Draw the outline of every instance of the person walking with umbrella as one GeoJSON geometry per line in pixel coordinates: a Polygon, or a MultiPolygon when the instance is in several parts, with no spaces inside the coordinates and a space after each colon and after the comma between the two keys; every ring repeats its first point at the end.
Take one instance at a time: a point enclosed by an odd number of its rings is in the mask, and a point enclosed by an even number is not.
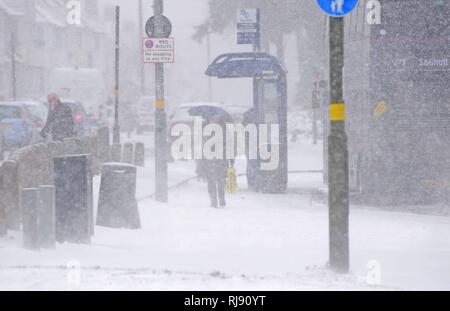
{"type": "MultiPolygon", "coordinates": [[[[226,207],[225,192],[226,181],[228,169],[234,165],[234,160],[226,159],[226,139],[223,139],[223,154],[221,154],[220,158],[208,159],[203,158],[197,162],[196,174],[202,179],[206,180],[208,187],[208,191],[212,208],[226,207]]],[[[230,115],[220,108],[205,106],[197,107],[190,111],[191,115],[202,116],[205,120],[205,126],[212,124],[219,125],[223,133],[222,137],[225,138],[226,128],[226,124],[232,122],[232,119],[230,115]]]]}

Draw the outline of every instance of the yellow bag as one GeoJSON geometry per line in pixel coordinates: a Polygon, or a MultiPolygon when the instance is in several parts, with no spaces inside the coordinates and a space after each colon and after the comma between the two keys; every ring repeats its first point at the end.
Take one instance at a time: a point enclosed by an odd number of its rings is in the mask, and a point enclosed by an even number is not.
{"type": "Polygon", "coordinates": [[[238,190],[237,180],[236,175],[236,171],[233,167],[229,167],[227,171],[226,185],[226,189],[228,193],[236,193],[238,190]]]}

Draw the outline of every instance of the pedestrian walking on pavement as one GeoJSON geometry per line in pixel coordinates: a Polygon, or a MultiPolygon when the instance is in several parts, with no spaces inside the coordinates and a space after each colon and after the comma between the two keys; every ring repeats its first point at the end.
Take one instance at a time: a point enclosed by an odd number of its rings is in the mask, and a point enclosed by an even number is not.
{"type": "MultiPolygon", "coordinates": [[[[210,198],[211,207],[216,208],[226,206],[225,193],[226,180],[228,169],[234,165],[234,160],[230,160],[225,158],[226,150],[226,141],[224,138],[223,147],[223,157],[219,159],[202,159],[197,162],[197,175],[202,179],[206,180],[208,187],[208,191],[210,198]]],[[[226,122],[220,115],[214,115],[207,119],[205,125],[212,124],[219,124],[225,134],[226,122]]]]}

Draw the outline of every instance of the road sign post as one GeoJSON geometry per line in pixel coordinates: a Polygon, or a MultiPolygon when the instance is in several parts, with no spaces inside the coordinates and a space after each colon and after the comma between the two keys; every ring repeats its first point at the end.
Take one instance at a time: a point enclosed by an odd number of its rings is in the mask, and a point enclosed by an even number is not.
{"type": "Polygon", "coordinates": [[[11,57],[11,72],[12,92],[12,96],[13,100],[17,100],[17,85],[16,66],[16,40],[15,35],[13,32],[11,35],[10,49],[11,57]]]}
{"type": "MultiPolygon", "coordinates": [[[[167,155],[168,151],[167,142],[167,118],[165,110],[164,89],[164,63],[159,62],[155,64],[155,75],[156,89],[155,118],[155,197],[157,201],[164,202],[168,202],[168,188],[167,155]]],[[[170,35],[171,28],[167,33],[167,26],[167,22],[164,22],[163,9],[163,0],[154,0],[154,26],[155,38],[163,38],[170,35]]],[[[148,29],[147,34],[151,34],[151,29],[148,29]]]]}
{"type": "MultiPolygon", "coordinates": [[[[249,8],[245,9],[238,9],[237,14],[237,44],[251,44],[253,47],[253,52],[257,53],[261,52],[261,16],[259,8],[249,8]]],[[[261,102],[263,98],[263,92],[264,92],[262,79],[258,77],[253,77],[253,103],[256,115],[256,123],[261,125],[263,118],[263,112],[261,109],[261,102]]],[[[259,152],[258,154],[256,167],[260,168],[260,163],[259,152]]],[[[259,189],[259,181],[256,181],[257,189],[259,189]]],[[[259,143],[259,132],[258,134],[258,145],[259,143]]]]}
{"type": "Polygon", "coordinates": [[[345,127],[345,104],[343,98],[343,78],[342,80],[344,46],[343,42],[344,32],[344,22],[343,17],[330,17],[330,64],[331,98],[330,109],[330,130],[328,141],[329,207],[329,222],[330,264],[331,268],[340,272],[348,272],[349,268],[349,183],[348,160],[348,152],[347,137],[345,127]]]}
{"type": "MultiPolygon", "coordinates": [[[[139,0],[138,5],[138,17],[139,15],[138,22],[139,27],[138,36],[139,40],[141,40],[142,36],[142,31],[144,27],[143,22],[143,0],[139,0]]],[[[145,71],[145,66],[140,66],[140,78],[141,86],[140,84],[141,90],[141,95],[145,95],[146,94],[146,90],[145,71]]]]}
{"type": "Polygon", "coordinates": [[[321,114],[323,130],[322,136],[323,144],[323,180],[324,184],[328,184],[328,144],[329,122],[328,111],[329,101],[328,82],[322,79],[319,84],[320,92],[320,98],[321,114]]]}
{"type": "Polygon", "coordinates": [[[318,111],[320,108],[320,100],[319,96],[320,96],[319,92],[317,88],[317,82],[314,82],[314,89],[312,93],[312,100],[313,120],[312,124],[313,140],[313,144],[317,146],[318,136],[318,130],[317,126],[318,118],[318,111]]]}
{"type": "Polygon", "coordinates": [[[328,167],[329,189],[329,260],[330,268],[336,271],[345,273],[349,271],[349,182],[348,159],[348,145],[345,127],[345,105],[343,95],[344,38],[344,16],[356,8],[359,0],[317,0],[318,4],[323,11],[330,15],[329,19],[330,59],[330,104],[329,108],[330,128],[328,139],[328,167]]]}
{"type": "Polygon", "coordinates": [[[113,144],[120,144],[120,135],[119,112],[119,53],[120,31],[120,7],[116,5],[116,25],[115,32],[116,30],[115,49],[115,78],[114,101],[114,109],[115,107],[114,116],[113,139],[113,144]]]}

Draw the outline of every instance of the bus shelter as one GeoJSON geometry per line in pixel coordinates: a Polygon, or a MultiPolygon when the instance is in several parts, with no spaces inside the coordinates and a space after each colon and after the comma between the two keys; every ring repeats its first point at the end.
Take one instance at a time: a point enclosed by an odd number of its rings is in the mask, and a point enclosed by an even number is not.
{"type": "MultiPolygon", "coordinates": [[[[286,191],[288,179],[287,148],[287,90],[286,71],[276,57],[263,53],[227,53],[217,57],[207,69],[206,75],[221,79],[230,78],[253,78],[253,99],[257,125],[266,124],[270,130],[272,125],[278,125],[279,131],[279,135],[277,143],[279,148],[279,159],[277,168],[269,170],[263,170],[261,164],[262,159],[258,156],[258,165],[256,177],[258,181],[259,190],[265,193],[283,193],[286,191]]],[[[267,142],[258,142],[259,147],[267,142]]],[[[267,149],[275,147],[268,144],[267,149]]],[[[260,137],[259,129],[258,125],[258,137],[260,137]]]]}

